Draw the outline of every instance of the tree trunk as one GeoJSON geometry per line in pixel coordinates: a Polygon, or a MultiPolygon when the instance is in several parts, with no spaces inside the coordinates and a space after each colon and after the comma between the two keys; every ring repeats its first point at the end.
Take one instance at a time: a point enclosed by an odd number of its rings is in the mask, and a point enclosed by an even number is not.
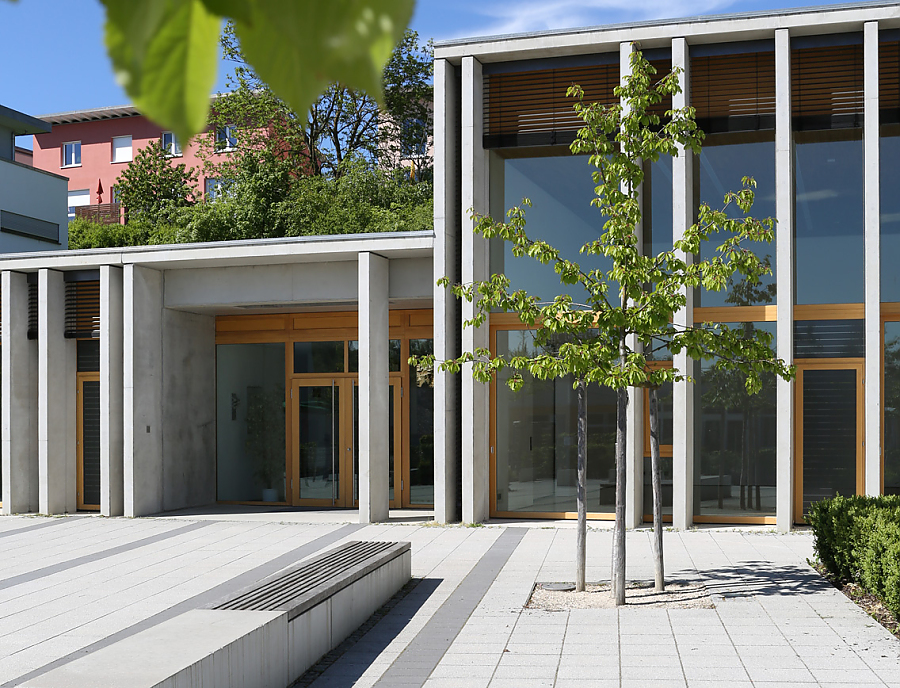
{"type": "Polygon", "coordinates": [[[586,480],[587,424],[586,384],[584,380],[579,380],[577,389],[578,409],[577,432],[577,521],[576,544],[576,592],[583,592],[585,588],[586,542],[586,480]]]}
{"type": "MultiPolygon", "coordinates": [[[[625,564],[626,560],[625,543],[625,519],[626,485],[627,476],[626,467],[627,408],[628,400],[627,388],[622,387],[617,390],[616,468],[616,495],[613,570],[612,575],[612,590],[616,605],[620,606],[625,604],[625,564]]],[[[625,360],[625,336],[624,331],[620,336],[620,342],[621,362],[624,367],[625,360]]]]}
{"type": "Polygon", "coordinates": [[[658,401],[658,387],[651,387],[649,391],[649,401],[651,460],[652,486],[653,496],[653,521],[654,529],[651,541],[654,558],[655,572],[655,590],[661,592],[665,590],[663,550],[662,504],[661,484],[659,438],[658,401]]]}

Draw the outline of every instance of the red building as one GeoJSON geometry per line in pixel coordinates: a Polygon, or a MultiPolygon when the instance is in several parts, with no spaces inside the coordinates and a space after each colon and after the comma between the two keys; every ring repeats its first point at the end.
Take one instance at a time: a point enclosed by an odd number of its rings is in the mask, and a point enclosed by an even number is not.
{"type": "Polygon", "coordinates": [[[74,111],[49,115],[39,118],[52,125],[51,133],[34,135],[33,160],[34,167],[68,177],[68,202],[70,219],[75,216],[75,208],[112,203],[116,201],[114,188],[118,177],[140,150],[153,142],[161,143],[172,155],[174,162],[197,168],[199,175],[198,194],[207,192],[215,180],[208,181],[202,173],[202,162],[197,156],[199,147],[195,139],[185,144],[178,141],[172,132],[163,129],[140,114],[132,105],[74,111]]]}

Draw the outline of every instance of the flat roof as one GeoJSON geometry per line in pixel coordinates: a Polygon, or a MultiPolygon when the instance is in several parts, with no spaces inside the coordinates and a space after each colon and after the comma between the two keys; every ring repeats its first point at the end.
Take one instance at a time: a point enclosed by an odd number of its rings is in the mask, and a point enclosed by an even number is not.
{"type": "Polygon", "coordinates": [[[11,130],[15,136],[50,132],[51,128],[49,124],[42,120],[13,109],[0,105],[0,127],[11,130]]]}
{"type": "Polygon", "coordinates": [[[117,106],[108,106],[90,109],[85,109],[44,115],[40,116],[40,120],[51,125],[57,124],[64,124],[111,119],[140,115],[141,113],[132,105],[121,105],[117,106]]]}
{"type": "Polygon", "coordinates": [[[265,265],[356,260],[359,252],[372,252],[389,259],[432,257],[435,237],[432,231],[292,237],[147,246],[30,252],[0,254],[0,270],[15,270],[23,272],[33,272],[43,268],[59,270],[77,270],[94,269],[106,265],[122,266],[128,264],[140,265],[162,270],[173,269],[265,265]]]}

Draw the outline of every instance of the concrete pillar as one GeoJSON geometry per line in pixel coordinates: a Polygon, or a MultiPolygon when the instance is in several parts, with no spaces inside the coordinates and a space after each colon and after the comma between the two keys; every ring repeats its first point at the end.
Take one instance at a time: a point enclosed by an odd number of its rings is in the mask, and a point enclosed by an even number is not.
{"type": "Polygon", "coordinates": [[[2,361],[2,402],[0,406],[0,422],[2,439],[2,509],[4,514],[36,512],[39,507],[37,440],[37,342],[27,339],[28,317],[28,287],[26,274],[3,270],[1,278],[2,320],[2,346],[0,350],[2,361]]]}
{"type": "Polygon", "coordinates": [[[77,511],[77,494],[76,481],[77,469],[74,424],[74,411],[76,399],[75,358],[75,340],[64,339],[65,311],[65,286],[63,272],[42,268],[38,273],[38,454],[39,490],[39,512],[47,514],[58,514],[77,511]]]}
{"type": "Polygon", "coordinates": [[[100,432],[101,514],[105,516],[120,516],[124,514],[123,417],[123,274],[122,268],[111,266],[100,266],[100,432]]]}
{"type": "MultiPolygon", "coordinates": [[[[793,242],[794,226],[793,147],[791,124],[791,82],[790,39],[788,29],[775,30],[776,90],[776,239],[776,269],[777,303],[776,344],[777,356],[789,364],[793,361],[793,279],[794,251],[793,242]]],[[[778,379],[776,383],[777,412],[776,431],[776,518],[778,530],[784,532],[790,530],[793,518],[794,454],[794,383],[778,379]]]]}
{"type": "MultiPolygon", "coordinates": [[[[472,57],[463,57],[462,62],[461,124],[462,174],[461,276],[463,284],[486,279],[489,275],[489,245],[487,240],[474,234],[471,212],[487,213],[489,208],[487,157],[483,148],[483,80],[481,63],[472,57]]],[[[472,376],[472,364],[466,364],[462,370],[461,428],[462,462],[462,521],[469,523],[483,522],[489,517],[489,385],[475,381],[472,376]]],[[[489,321],[480,328],[464,328],[462,332],[462,351],[471,351],[489,344],[489,321]]],[[[462,320],[468,320],[474,316],[476,304],[462,301],[462,320]]]]}
{"type": "MultiPolygon", "coordinates": [[[[627,528],[634,528],[643,524],[643,474],[644,454],[643,431],[644,412],[643,405],[643,388],[628,388],[629,402],[627,413],[627,422],[628,432],[626,440],[627,483],[625,523],[627,528]]],[[[633,42],[622,42],[620,46],[620,82],[631,73],[630,62],[631,55],[635,48],[633,42]]],[[[643,251],[643,232],[642,223],[637,226],[637,249],[643,251]]],[[[641,345],[634,336],[630,336],[628,343],[632,350],[639,351],[641,345]]]]}
{"type": "MultiPolygon", "coordinates": [[[[675,410],[673,428],[673,526],[678,529],[686,529],[692,525],[694,509],[693,501],[694,467],[694,387],[692,382],[682,381],[673,384],[673,404],[675,410]]],[[[678,156],[673,161],[673,240],[680,240],[694,221],[692,152],[680,146],[678,156]]],[[[673,96],[673,108],[682,108],[690,103],[690,69],[689,48],[684,38],[675,38],[672,42],[672,65],[683,70],[680,76],[682,92],[673,96]]],[[[686,289],[686,306],[675,315],[673,321],[676,326],[688,327],[693,325],[693,289],[686,289]]],[[[673,366],[683,373],[693,374],[693,361],[683,352],[674,357],[673,366]]],[[[690,255],[679,256],[689,262],[694,258],[690,255]]]]}
{"type": "Polygon", "coordinates": [[[881,493],[882,460],[881,429],[882,338],[880,308],[880,189],[879,166],[879,40],[877,21],[864,24],[864,169],[865,281],[865,407],[865,493],[876,496],[881,493]]]}
{"type": "Polygon", "coordinates": [[[132,517],[147,515],[161,511],[163,506],[162,417],[162,333],[163,275],[160,271],[129,264],[123,268],[123,319],[124,325],[123,348],[123,475],[125,516],[132,517]]]}
{"type": "MultiPolygon", "coordinates": [[[[458,253],[460,210],[456,202],[459,185],[459,163],[456,153],[459,136],[459,92],[454,67],[445,60],[437,59],[434,64],[434,186],[435,190],[434,211],[435,246],[433,262],[435,283],[446,275],[453,283],[460,280],[458,253]]],[[[439,524],[459,520],[457,509],[459,407],[456,393],[457,377],[439,370],[436,362],[434,374],[434,518],[439,524]]],[[[434,352],[437,363],[458,356],[459,316],[458,302],[447,288],[434,286],[434,352]]]]}
{"type": "Polygon", "coordinates": [[[389,354],[388,350],[389,334],[389,260],[371,252],[361,252],[359,256],[359,310],[358,315],[359,363],[359,515],[361,524],[385,521],[389,518],[389,354]]]}

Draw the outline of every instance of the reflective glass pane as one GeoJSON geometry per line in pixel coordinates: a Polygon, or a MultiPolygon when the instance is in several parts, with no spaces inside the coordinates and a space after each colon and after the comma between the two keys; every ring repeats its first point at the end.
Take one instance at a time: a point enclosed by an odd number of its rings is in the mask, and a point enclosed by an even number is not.
{"type": "Polygon", "coordinates": [[[857,481],[856,477],[858,448],[857,425],[857,370],[804,370],[802,383],[803,419],[803,513],[807,513],[811,503],[840,494],[846,496],[856,494],[857,481]]]}
{"type": "MultiPolygon", "coordinates": [[[[399,372],[401,359],[401,340],[395,339],[389,340],[389,372],[399,372]]],[[[358,340],[353,340],[348,342],[348,356],[349,372],[359,372],[359,344],[358,340]]]]}
{"type": "Polygon", "coordinates": [[[884,447],[883,452],[884,462],[884,494],[900,494],[900,322],[884,322],[884,329],[884,447]]]}
{"type": "MultiPolygon", "coordinates": [[[[409,491],[410,503],[418,505],[432,505],[434,500],[434,382],[431,370],[410,368],[409,431],[410,460],[409,491]]],[[[433,354],[433,339],[412,339],[409,343],[411,356],[433,354]]]]}
{"type": "Polygon", "coordinates": [[[656,163],[645,163],[643,223],[644,237],[644,255],[655,256],[663,252],[672,250],[672,156],[662,156],[656,163]]]}
{"type": "Polygon", "coordinates": [[[83,381],[82,386],[82,467],[83,488],[82,500],[85,505],[100,506],[101,494],[101,453],[100,430],[101,420],[100,381],[83,381]]]}
{"type": "MultiPolygon", "coordinates": [[[[527,375],[522,389],[514,393],[505,383],[509,375],[505,371],[498,376],[496,413],[497,421],[496,471],[497,507],[500,512],[524,512],[555,513],[576,510],[577,431],[577,397],[570,378],[539,382],[527,375]]],[[[615,499],[615,439],[616,395],[613,390],[592,385],[588,389],[587,509],[591,512],[613,512],[615,499]]],[[[532,333],[527,331],[497,332],[498,353],[529,352],[534,346],[532,333]]]]}
{"type": "Polygon", "coordinates": [[[100,339],[91,339],[89,340],[78,340],[76,347],[76,368],[78,372],[100,372],[100,339]]]}
{"type": "MultiPolygon", "coordinates": [[[[715,369],[715,360],[703,361],[695,389],[695,440],[694,493],[695,515],[751,516],[774,516],[776,493],[776,379],[774,375],[764,375],[762,391],[750,396],[745,387],[746,378],[740,371],[715,369]]],[[[775,322],[744,323],[748,335],[758,328],[775,334],[775,322]]]]}
{"type": "MultiPolygon", "coordinates": [[[[580,247],[601,236],[605,217],[590,204],[594,197],[593,168],[588,162],[588,157],[566,155],[561,157],[524,158],[508,159],[492,158],[492,188],[501,185],[495,174],[495,166],[502,165],[502,194],[498,188],[492,192],[503,199],[502,208],[491,208],[495,219],[505,219],[505,211],[512,207],[520,206],[526,197],[532,201],[532,208],[526,208],[526,232],[530,238],[547,240],[565,256],[579,261],[584,269],[609,268],[609,261],[604,257],[586,257],[579,254],[580,247]]],[[[496,239],[491,241],[490,262],[491,273],[508,275],[512,289],[523,289],[545,300],[552,300],[557,294],[571,294],[576,301],[583,300],[584,292],[578,285],[570,286],[561,284],[552,264],[542,265],[530,257],[514,258],[509,243],[496,239]]]]}
{"type": "MultiPolygon", "coordinates": [[[[673,460],[671,456],[660,456],[660,470],[662,505],[662,514],[671,516],[673,505],[673,460]]],[[[652,516],[653,501],[652,484],[652,461],[650,456],[645,456],[643,466],[643,509],[645,517],[651,517],[645,520],[651,520],[652,516]]]]}
{"type": "Polygon", "coordinates": [[[285,501],[286,444],[285,439],[285,348],[283,343],[263,343],[259,344],[226,344],[217,346],[217,499],[224,501],[285,501]]]}
{"type": "Polygon", "coordinates": [[[885,302],[900,302],[900,225],[900,194],[896,193],[900,186],[900,124],[889,127],[882,127],[880,142],[880,189],[881,265],[881,300],[885,302]]]}
{"type": "Polygon", "coordinates": [[[856,303],[864,301],[863,172],[863,151],[860,131],[856,129],[795,134],[795,291],[797,304],[856,303]]]}
{"type": "Polygon", "coordinates": [[[327,341],[325,342],[294,342],[294,373],[344,373],[344,341],[327,341]]]}
{"type": "MultiPolygon", "coordinates": [[[[775,216],[775,151],[773,134],[769,132],[758,133],[724,134],[709,136],[704,142],[701,154],[696,157],[695,167],[698,181],[699,204],[706,203],[713,209],[722,209],[726,193],[741,191],[743,176],[753,177],[757,185],[751,216],[761,219],[775,216]]],[[[763,259],[768,259],[773,273],[763,277],[760,284],[754,285],[739,281],[731,283],[726,290],[716,292],[698,291],[699,306],[739,306],[775,303],[775,243],[751,242],[745,245],[763,259]]],[[[700,256],[705,260],[718,255],[717,249],[728,237],[723,234],[713,234],[708,241],[702,242],[700,256]]],[[[745,216],[733,203],[729,209],[729,216],[736,219],[745,216]]]]}
{"type": "MultiPolygon", "coordinates": [[[[673,439],[673,383],[665,383],[657,392],[659,411],[659,428],[661,455],[665,447],[671,450],[673,439]]],[[[673,465],[671,456],[660,456],[660,471],[663,514],[672,514],[673,486],[673,465]]],[[[644,457],[643,480],[643,497],[644,511],[646,515],[652,514],[653,499],[652,486],[652,463],[650,455],[644,457]]],[[[644,413],[644,421],[647,425],[647,429],[649,433],[649,394],[648,403],[644,413]]],[[[644,448],[649,451],[649,446],[644,448]]]]}
{"type": "Polygon", "coordinates": [[[295,404],[298,416],[300,467],[300,499],[337,500],[340,494],[339,486],[340,390],[338,386],[324,385],[320,386],[303,386],[298,389],[295,404]]]}

